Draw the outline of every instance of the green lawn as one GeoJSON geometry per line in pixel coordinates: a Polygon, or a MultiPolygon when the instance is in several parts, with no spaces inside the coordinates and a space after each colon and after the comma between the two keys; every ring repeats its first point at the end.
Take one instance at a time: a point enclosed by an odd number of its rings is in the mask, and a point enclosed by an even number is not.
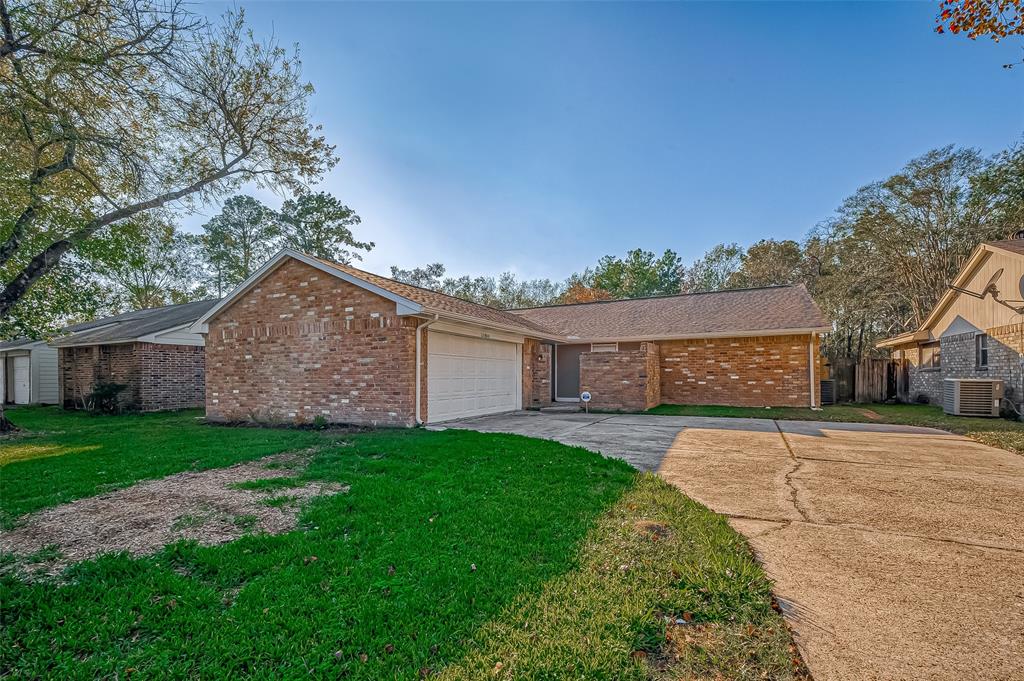
{"type": "MultiPolygon", "coordinates": [[[[18,424],[48,432],[30,437],[36,445],[74,448],[102,442],[105,469],[118,462],[111,451],[137,461],[120,481],[213,462],[214,448],[229,462],[250,457],[257,447],[318,447],[301,479],[335,481],[351,486],[348,493],[318,498],[303,510],[297,530],[279,536],[253,535],[212,548],[180,542],[144,559],[112,554],[73,566],[55,583],[0,577],[0,666],[6,675],[22,678],[169,677],[344,678],[545,679],[794,678],[789,634],[771,603],[770,584],[743,541],[724,520],[657,479],[585,450],[516,436],[456,431],[383,431],[348,435],[219,428],[200,424],[190,415],[100,418],[54,412],[23,412],[18,424]],[[248,444],[243,455],[235,440],[248,444]]],[[[14,510],[43,506],[41,489],[27,496],[17,487],[46,472],[52,488],[82,475],[78,497],[104,483],[89,449],[4,465],[4,488],[21,501],[3,502],[14,510]]]]}
{"type": "Polygon", "coordinates": [[[156,478],[183,471],[223,467],[283,451],[308,447],[319,440],[318,434],[312,432],[249,428],[218,428],[201,424],[202,411],[193,411],[113,416],[102,416],[79,412],[66,412],[56,407],[11,409],[6,412],[9,418],[27,432],[0,441],[0,527],[9,525],[12,517],[46,507],[130,485],[140,480],[156,478]]]}
{"type": "Polygon", "coordinates": [[[1024,455],[1024,423],[1003,419],[971,418],[945,415],[940,407],[927,405],[855,404],[828,406],[816,411],[806,408],[777,407],[769,409],[763,408],[664,404],[647,411],[652,414],[671,415],[754,418],[896,424],[937,428],[964,435],[993,446],[1000,447],[1024,455]]]}

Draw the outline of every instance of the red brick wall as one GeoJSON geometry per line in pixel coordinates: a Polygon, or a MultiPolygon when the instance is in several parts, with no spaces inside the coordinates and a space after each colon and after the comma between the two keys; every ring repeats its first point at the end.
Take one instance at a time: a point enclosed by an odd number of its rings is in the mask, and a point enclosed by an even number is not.
{"type": "Polygon", "coordinates": [[[58,356],[60,376],[64,405],[71,408],[80,408],[84,397],[90,393],[98,382],[111,382],[128,386],[118,397],[124,409],[148,411],[201,407],[204,401],[204,376],[205,356],[204,347],[141,343],[123,344],[60,348],[58,356]]]}
{"type": "Polygon", "coordinates": [[[551,404],[551,397],[552,389],[551,378],[552,354],[553,346],[527,337],[524,341],[522,352],[523,360],[523,385],[522,392],[524,408],[539,407],[551,404]]]}
{"type": "Polygon", "coordinates": [[[639,350],[628,350],[613,352],[585,352],[580,355],[580,392],[586,391],[592,394],[590,406],[595,409],[639,411],[658,405],[660,390],[658,378],[658,346],[654,343],[643,343],[639,350]]]}
{"type": "Polygon", "coordinates": [[[84,397],[92,392],[97,383],[102,382],[123,384],[127,386],[119,397],[121,404],[128,409],[141,409],[139,384],[140,374],[139,358],[135,350],[135,344],[119,344],[64,348],[59,348],[59,368],[64,406],[71,408],[82,408],[84,397]]]}
{"type": "Polygon", "coordinates": [[[60,388],[60,399],[65,408],[76,408],[80,406],[82,397],[89,392],[89,388],[94,382],[92,355],[94,348],[58,348],[58,380],[60,388]]]}
{"type": "Polygon", "coordinates": [[[205,402],[205,347],[199,346],[140,343],[135,346],[139,362],[139,395],[141,408],[145,411],[164,410],[203,407],[205,402]]]}
{"type": "MultiPolygon", "coordinates": [[[[763,337],[662,341],[660,345],[661,359],[661,402],[674,404],[715,404],[745,406],[809,406],[808,369],[810,336],[772,336],[763,337]]],[[[817,358],[815,378],[820,378],[820,358],[817,358]]],[[[819,387],[816,380],[815,391],[817,404],[819,387]]]]}
{"type": "Polygon", "coordinates": [[[409,426],[415,423],[415,329],[419,319],[397,317],[395,303],[295,260],[287,261],[210,322],[207,340],[207,379],[206,406],[208,419],[226,421],[253,419],[299,423],[310,422],[320,415],[329,422],[409,426]]]}

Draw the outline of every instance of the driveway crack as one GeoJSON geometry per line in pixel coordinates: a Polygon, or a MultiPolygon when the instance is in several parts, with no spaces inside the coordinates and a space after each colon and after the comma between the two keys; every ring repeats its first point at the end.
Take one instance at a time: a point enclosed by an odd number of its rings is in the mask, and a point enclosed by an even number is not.
{"type": "Polygon", "coordinates": [[[792,467],[784,476],[785,483],[790,492],[790,500],[794,508],[801,517],[804,522],[811,522],[809,515],[800,502],[799,495],[799,491],[792,477],[801,469],[803,463],[795,454],[785,434],[779,425],[778,421],[772,421],[776,427],[791,459],[793,463],[792,467]]]}

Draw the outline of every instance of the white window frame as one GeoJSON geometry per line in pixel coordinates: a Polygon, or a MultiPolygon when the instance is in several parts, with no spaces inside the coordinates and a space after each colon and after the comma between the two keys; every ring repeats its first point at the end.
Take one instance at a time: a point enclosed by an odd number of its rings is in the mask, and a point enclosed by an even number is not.
{"type": "Polygon", "coordinates": [[[591,343],[591,352],[618,352],[618,342],[612,343],[591,343]]]}
{"type": "Polygon", "coordinates": [[[975,336],[976,368],[980,370],[988,369],[989,363],[990,346],[989,342],[990,336],[984,333],[980,333],[975,336]]]}

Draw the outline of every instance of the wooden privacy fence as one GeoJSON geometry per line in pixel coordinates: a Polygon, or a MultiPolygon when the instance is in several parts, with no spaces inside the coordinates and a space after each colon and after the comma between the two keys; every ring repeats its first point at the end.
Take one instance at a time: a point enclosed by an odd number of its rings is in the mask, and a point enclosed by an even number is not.
{"type": "Polygon", "coordinates": [[[855,365],[855,402],[884,402],[888,396],[888,371],[889,359],[864,358],[855,365]]]}
{"type": "Polygon", "coordinates": [[[835,382],[835,398],[837,402],[883,402],[893,398],[906,400],[905,393],[909,391],[906,385],[906,369],[897,362],[889,359],[865,357],[858,361],[852,358],[837,358],[831,362],[831,375],[835,382]]]}

